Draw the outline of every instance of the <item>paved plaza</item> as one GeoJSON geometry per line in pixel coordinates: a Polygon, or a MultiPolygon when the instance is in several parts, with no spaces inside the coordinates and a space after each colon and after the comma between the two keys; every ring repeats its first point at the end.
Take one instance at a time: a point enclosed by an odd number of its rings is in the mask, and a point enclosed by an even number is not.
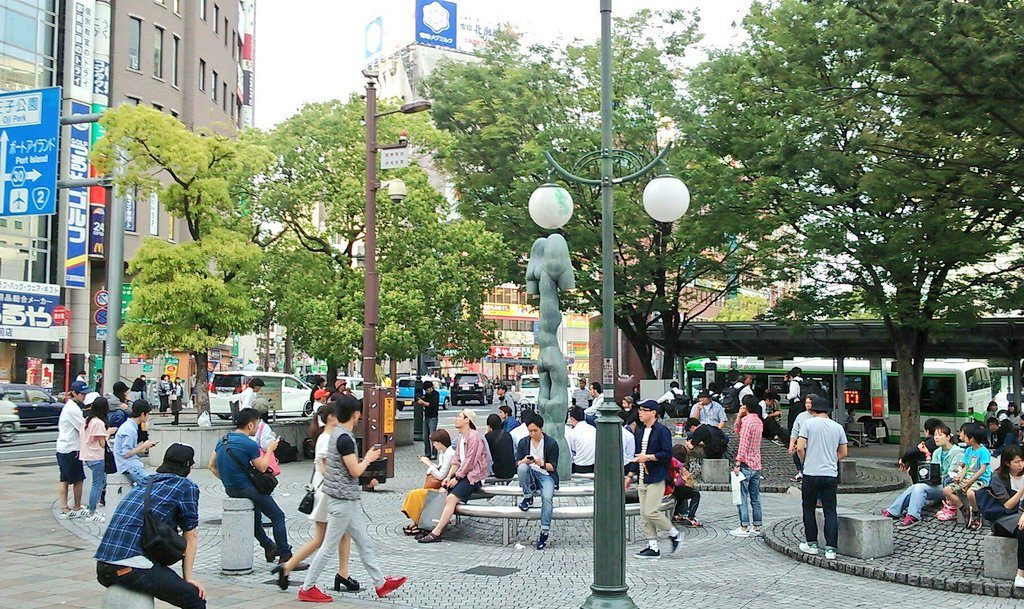
{"type": "MultiPolygon", "coordinates": [[[[409,575],[409,583],[384,601],[377,600],[371,591],[338,595],[340,607],[484,608],[551,609],[579,606],[588,594],[592,568],[591,525],[556,521],[547,550],[535,551],[530,544],[537,534],[536,525],[520,528],[517,545],[501,546],[499,523],[466,518],[446,531],[444,543],[422,546],[401,533],[406,522],[398,509],[405,491],[422,483],[423,471],[417,460],[419,445],[398,449],[397,476],[377,491],[363,496],[385,573],[409,575]],[[486,571],[488,567],[505,568],[504,575],[465,574],[470,569],[486,571]]],[[[704,491],[699,516],[706,527],[686,530],[683,548],[677,556],[651,561],[627,558],[627,577],[633,599],[643,609],[678,606],[795,607],[853,607],[953,605],[959,607],[1018,607],[1019,601],[913,587],[844,574],[799,562],[768,547],[763,539],[736,539],[727,534],[738,522],[727,492],[704,491]]],[[[51,462],[36,462],[0,464],[3,483],[0,506],[5,517],[0,522],[0,585],[4,590],[0,608],[98,607],[104,590],[95,582],[93,554],[102,526],[80,520],[56,519],[56,468],[51,462]]],[[[222,492],[220,485],[205,469],[192,474],[202,490],[200,547],[196,575],[207,587],[210,607],[251,607],[256,609],[305,606],[295,599],[296,573],[289,592],[278,591],[259,553],[254,574],[238,577],[219,576],[219,523],[222,492]]],[[[289,533],[296,547],[309,538],[312,524],[296,510],[311,462],[283,465],[282,483],[275,494],[288,515],[289,533]]],[[[799,515],[799,497],[792,492],[763,495],[765,521],[768,528],[799,515]]],[[[892,499],[893,493],[843,494],[839,507],[877,512],[892,499]]],[[[362,582],[370,581],[355,555],[351,574],[362,582]]],[[[329,570],[320,581],[328,586],[332,576],[329,570]]]]}

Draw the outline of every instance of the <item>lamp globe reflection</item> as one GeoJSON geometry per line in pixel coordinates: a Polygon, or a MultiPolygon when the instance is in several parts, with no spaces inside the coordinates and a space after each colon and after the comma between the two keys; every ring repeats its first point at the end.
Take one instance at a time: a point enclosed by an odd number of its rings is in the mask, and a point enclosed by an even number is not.
{"type": "Polygon", "coordinates": [[[564,188],[552,183],[546,183],[536,189],[531,195],[528,206],[530,216],[535,223],[542,228],[552,230],[563,227],[571,218],[573,211],[573,203],[570,193],[564,188]]]}
{"type": "Polygon", "coordinates": [[[682,180],[667,173],[656,177],[648,183],[643,192],[643,205],[646,212],[656,221],[670,223],[679,219],[688,209],[690,201],[690,195],[688,189],[682,180]]]}

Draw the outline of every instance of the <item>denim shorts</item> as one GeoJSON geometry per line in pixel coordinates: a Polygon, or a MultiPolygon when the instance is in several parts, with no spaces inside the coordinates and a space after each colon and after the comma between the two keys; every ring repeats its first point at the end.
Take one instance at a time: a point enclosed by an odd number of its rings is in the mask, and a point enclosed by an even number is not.
{"type": "Polygon", "coordinates": [[[60,474],[59,481],[74,484],[85,480],[85,474],[82,462],[79,457],[79,452],[75,451],[70,453],[56,453],[56,456],[60,474]]]}
{"type": "Polygon", "coordinates": [[[449,492],[459,498],[461,502],[467,502],[471,495],[481,488],[481,483],[471,484],[466,477],[458,480],[457,484],[449,492]]]}

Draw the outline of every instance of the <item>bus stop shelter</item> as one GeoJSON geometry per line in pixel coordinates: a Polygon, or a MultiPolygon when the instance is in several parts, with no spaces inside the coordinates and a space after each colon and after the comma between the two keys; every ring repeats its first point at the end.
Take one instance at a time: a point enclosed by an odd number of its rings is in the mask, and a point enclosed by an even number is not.
{"type": "MultiPolygon", "coordinates": [[[[768,322],[695,322],[687,324],[679,334],[680,353],[692,356],[750,356],[789,359],[801,357],[831,357],[836,359],[838,376],[842,379],[844,358],[893,358],[895,353],[882,320],[836,320],[817,322],[794,327],[768,322]]],[[[1021,405],[1022,385],[1021,361],[1024,356],[1024,318],[986,318],[968,326],[950,324],[932,332],[926,355],[931,358],[1007,359],[1009,364],[1012,381],[1011,400],[1021,405]]],[[[660,346],[664,341],[663,328],[657,324],[651,331],[651,340],[660,346]]]]}

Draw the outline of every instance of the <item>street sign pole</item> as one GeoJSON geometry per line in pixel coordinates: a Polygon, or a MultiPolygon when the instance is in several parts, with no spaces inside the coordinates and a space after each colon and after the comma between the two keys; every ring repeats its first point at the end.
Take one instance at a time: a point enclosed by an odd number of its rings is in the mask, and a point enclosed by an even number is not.
{"type": "MultiPolygon", "coordinates": [[[[107,337],[104,349],[104,383],[106,392],[112,392],[112,384],[120,380],[122,347],[118,334],[122,324],[122,303],[124,255],[124,240],[125,202],[123,193],[118,192],[116,188],[110,188],[108,196],[109,205],[108,214],[109,221],[106,288],[108,292],[108,301],[107,337]]],[[[115,170],[115,174],[119,175],[123,172],[125,160],[122,151],[118,149],[115,170]]]]}

